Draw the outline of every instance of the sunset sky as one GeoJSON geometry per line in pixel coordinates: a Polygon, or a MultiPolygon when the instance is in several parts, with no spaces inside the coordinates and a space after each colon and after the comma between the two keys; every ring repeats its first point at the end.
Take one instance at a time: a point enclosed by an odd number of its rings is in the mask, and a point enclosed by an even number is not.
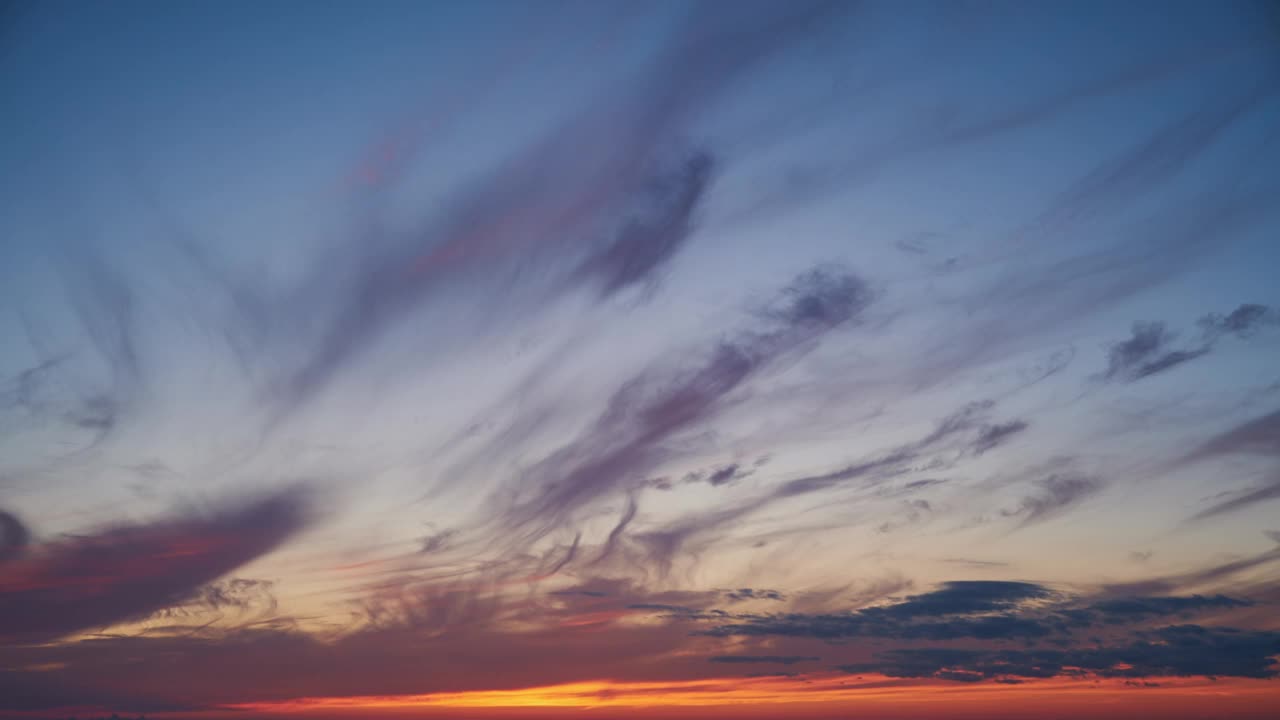
{"type": "Polygon", "coordinates": [[[130,715],[191,720],[406,718],[1280,718],[1280,7],[1271,2],[830,2],[746,0],[518,2],[14,0],[0,6],[0,718],[130,715]]]}

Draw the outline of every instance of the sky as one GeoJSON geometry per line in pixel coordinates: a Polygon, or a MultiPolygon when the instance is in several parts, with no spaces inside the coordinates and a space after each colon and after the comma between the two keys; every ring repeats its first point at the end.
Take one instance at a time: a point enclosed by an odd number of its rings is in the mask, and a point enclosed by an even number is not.
{"type": "Polygon", "coordinates": [[[84,2],[17,0],[0,8],[0,716],[192,718],[988,718],[1275,717],[1280,708],[1280,10],[1270,2],[612,2],[84,2]]]}

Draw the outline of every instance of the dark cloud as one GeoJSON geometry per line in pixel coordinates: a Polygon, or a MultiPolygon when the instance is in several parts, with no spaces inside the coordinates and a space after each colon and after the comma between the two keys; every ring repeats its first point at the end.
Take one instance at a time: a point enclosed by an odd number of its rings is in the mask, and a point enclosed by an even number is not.
{"type": "Polygon", "coordinates": [[[29,531],[19,518],[8,512],[0,510],[0,563],[4,563],[21,555],[25,550],[30,540],[30,535],[29,531]]]}
{"type": "Polygon", "coordinates": [[[1225,334],[1230,334],[1243,338],[1251,337],[1261,326],[1280,323],[1280,314],[1270,307],[1257,304],[1243,304],[1225,316],[1215,313],[1204,316],[1197,322],[1210,340],[1225,334]]]}
{"type": "Polygon", "coordinates": [[[579,273],[598,282],[601,295],[608,296],[652,278],[657,270],[670,260],[688,238],[693,228],[691,217],[703,196],[710,181],[713,164],[712,158],[707,153],[694,153],[683,165],[675,177],[655,177],[641,201],[650,206],[647,212],[627,220],[616,234],[614,242],[601,249],[581,265],[579,273]]]}
{"type": "Polygon", "coordinates": [[[1004,516],[1020,518],[1022,527],[1047,520],[1057,516],[1103,488],[1105,484],[1097,477],[1073,474],[1052,474],[1036,482],[1037,490],[1035,494],[1024,497],[1016,509],[1002,511],[1004,516]]]}
{"type": "Polygon", "coordinates": [[[1176,350],[1169,347],[1178,337],[1161,322],[1138,322],[1133,325],[1130,338],[1112,345],[1108,357],[1108,368],[1104,375],[1105,379],[1133,382],[1168,370],[1208,354],[1223,336],[1232,335],[1241,338],[1248,338],[1264,325],[1280,323],[1280,316],[1266,306],[1247,303],[1225,316],[1216,313],[1205,316],[1198,321],[1203,337],[1200,344],[1176,350]]]}
{"type": "Polygon", "coordinates": [[[1252,605],[1251,601],[1222,595],[1206,596],[1194,595],[1193,596],[1137,597],[1118,598],[1100,601],[1092,605],[1090,609],[1103,615],[1107,622],[1127,622],[1150,617],[1187,615],[1212,610],[1223,610],[1252,605]]]}
{"type": "Polygon", "coordinates": [[[838,614],[733,615],[735,622],[715,626],[700,633],[715,637],[753,637],[776,636],[834,641],[860,637],[936,641],[970,638],[989,640],[1035,639],[1052,635],[1060,624],[1037,618],[1023,618],[1008,614],[1001,614],[930,619],[902,618],[890,613],[878,613],[870,608],[856,613],[838,614]]]}
{"type": "Polygon", "coordinates": [[[777,664],[790,665],[803,662],[815,662],[822,659],[818,656],[779,656],[775,655],[761,656],[739,656],[714,656],[707,659],[710,663],[740,664],[773,663],[777,664]]]}
{"type": "MultiPolygon", "coordinates": [[[[1102,630],[1119,626],[1136,631],[1148,623],[1187,619],[1252,606],[1251,600],[1220,595],[1163,596],[1137,595],[1076,596],[1032,583],[1000,581],[957,581],[943,584],[938,590],[852,611],[832,613],[737,613],[721,611],[686,610],[682,617],[712,625],[698,633],[715,637],[767,637],[810,638],[833,642],[856,638],[874,638],[914,643],[958,640],[1048,642],[1061,645],[1079,644],[1078,631],[1089,627],[1102,630]]],[[[677,617],[681,615],[678,609],[666,609],[677,617]]]]}
{"type": "Polygon", "coordinates": [[[947,615],[979,613],[1007,609],[1025,601],[1043,599],[1051,596],[1052,592],[1043,586],[1032,583],[1007,581],[952,581],[943,584],[940,589],[927,593],[911,596],[900,602],[874,611],[887,613],[900,617],[907,618],[919,615],[947,615]]]}
{"type": "Polygon", "coordinates": [[[854,612],[827,614],[735,614],[728,617],[707,616],[711,620],[733,620],[703,632],[715,636],[769,636],[809,637],[830,640],[857,637],[883,637],[937,640],[964,638],[1038,638],[1054,633],[1055,624],[1041,617],[1020,617],[1012,612],[1022,604],[1048,598],[1053,594],[1045,587],[1031,583],[992,581],[956,581],[947,583],[935,591],[907,597],[891,604],[868,607],[854,612]]]}
{"type": "Polygon", "coordinates": [[[1130,338],[1112,345],[1108,357],[1108,367],[1104,377],[1114,380],[1134,381],[1169,369],[1203,354],[1207,349],[1192,351],[1169,351],[1168,346],[1177,338],[1160,322],[1140,322],[1134,324],[1130,338]]]}
{"type": "Polygon", "coordinates": [[[33,548],[25,556],[7,563],[0,578],[0,636],[12,641],[46,639],[142,617],[158,610],[187,602],[204,589],[215,594],[204,598],[217,604],[234,596],[206,589],[206,584],[275,548],[303,527],[307,518],[307,498],[299,491],[293,490],[200,516],[183,517],[146,525],[120,526],[89,535],[74,536],[33,548]]]}
{"type": "Polygon", "coordinates": [[[1066,675],[1094,675],[1103,677],[1136,678],[1156,676],[1219,676],[1270,678],[1277,675],[1275,655],[1280,651],[1280,633],[1182,625],[1141,633],[1141,639],[1129,643],[1072,649],[998,650],[983,649],[917,648],[891,650],[879,654],[873,662],[844,665],[840,669],[852,673],[878,672],[894,677],[929,677],[970,681],[1013,677],[1044,678],[1066,675]]]}
{"type": "Polygon", "coordinates": [[[445,549],[456,537],[458,533],[453,529],[446,529],[426,536],[422,538],[420,551],[424,553],[433,553],[445,549]]]}
{"type": "Polygon", "coordinates": [[[979,455],[1005,443],[1009,438],[1027,429],[1029,425],[1026,421],[1015,420],[1010,422],[988,425],[984,426],[973,443],[973,453],[979,455]]]}
{"type": "Polygon", "coordinates": [[[731,602],[735,602],[751,600],[759,600],[782,601],[786,600],[786,596],[780,591],[771,589],[749,588],[739,588],[733,590],[725,591],[725,598],[731,602]]]}
{"type": "Polygon", "coordinates": [[[719,486],[729,483],[737,477],[738,467],[736,463],[719,468],[708,476],[706,480],[711,486],[719,486]]]}

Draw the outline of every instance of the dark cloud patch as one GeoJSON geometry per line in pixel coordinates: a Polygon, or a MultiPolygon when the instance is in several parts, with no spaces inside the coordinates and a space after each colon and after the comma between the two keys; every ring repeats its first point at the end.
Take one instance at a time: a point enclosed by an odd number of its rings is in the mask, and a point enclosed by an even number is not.
{"type": "Polygon", "coordinates": [[[0,580],[0,636],[14,641],[47,639],[145,616],[164,608],[189,602],[194,597],[213,605],[235,603],[238,591],[232,586],[205,586],[210,582],[273,549],[306,525],[308,498],[295,489],[200,516],[183,517],[147,525],[120,526],[89,535],[75,536],[33,548],[23,557],[5,564],[0,580]]]}
{"type": "MultiPolygon", "coordinates": [[[[736,462],[715,467],[710,469],[690,471],[683,476],[682,481],[689,484],[704,482],[714,487],[718,487],[730,484],[737,480],[753,475],[758,466],[745,466],[736,462]]],[[[658,487],[658,489],[670,489],[666,488],[658,487]]]]}
{"type": "Polygon", "coordinates": [[[1036,482],[1036,493],[1023,498],[1016,509],[1002,511],[1003,516],[1021,519],[1020,527],[1024,527],[1056,517],[1085,499],[1103,489],[1104,483],[1097,477],[1073,474],[1053,474],[1036,482]]]}
{"type": "Polygon", "coordinates": [[[0,510],[0,564],[18,557],[24,552],[30,540],[30,532],[20,519],[8,512],[0,510]]]}
{"type": "Polygon", "coordinates": [[[822,659],[818,656],[787,656],[767,655],[765,656],[715,656],[708,658],[708,662],[731,664],[746,664],[769,663],[788,665],[804,662],[815,662],[822,659]]]}
{"type": "Polygon", "coordinates": [[[1092,605],[1090,609],[1101,614],[1106,622],[1122,623],[1153,617],[1170,617],[1183,616],[1215,610],[1224,610],[1252,605],[1251,601],[1222,595],[1207,596],[1194,595],[1190,596],[1138,597],[1119,598],[1101,601],[1092,605]]]}
{"type": "Polygon", "coordinates": [[[1110,380],[1134,381],[1163,371],[1194,358],[1204,352],[1171,351],[1167,349],[1176,336],[1167,330],[1163,322],[1140,322],[1133,325],[1130,338],[1112,345],[1108,355],[1108,367],[1104,377],[1110,380]]]}
{"type": "Polygon", "coordinates": [[[776,636],[836,641],[853,638],[886,638],[907,641],[940,641],[964,639],[1003,640],[1026,640],[1048,637],[1063,625],[1050,619],[1017,617],[1011,614],[954,617],[937,619],[901,618],[891,614],[876,613],[873,608],[854,613],[759,615],[738,614],[732,617],[735,621],[699,632],[714,637],[753,637],[776,636]]]}
{"type": "Polygon", "coordinates": [[[894,677],[954,679],[1045,678],[1066,675],[1091,675],[1116,678],[1138,678],[1154,676],[1223,676],[1271,679],[1277,675],[1275,655],[1280,652],[1280,633],[1182,625],[1142,633],[1139,639],[1128,643],[1071,649],[997,650],[984,649],[916,648],[890,650],[879,654],[873,662],[845,665],[839,668],[850,673],[881,673],[894,677]]]}
{"type": "Polygon", "coordinates": [[[786,600],[786,595],[779,591],[771,589],[749,588],[740,588],[731,590],[725,592],[725,598],[731,602],[738,602],[750,600],[758,600],[781,601],[786,600]]]}
{"type": "Polygon", "coordinates": [[[430,534],[421,539],[420,553],[432,553],[444,550],[455,540],[458,533],[455,529],[447,529],[430,534]]]}
{"type": "Polygon", "coordinates": [[[1239,338],[1248,338],[1265,325],[1280,323],[1280,315],[1266,306],[1246,303],[1225,316],[1216,313],[1204,316],[1197,323],[1202,332],[1202,340],[1197,344],[1179,349],[1170,348],[1178,337],[1161,322],[1138,322],[1133,325],[1130,338],[1112,345],[1108,355],[1108,367],[1104,375],[1105,379],[1132,382],[1164,372],[1208,354],[1219,340],[1229,335],[1239,338]]]}
{"type": "Polygon", "coordinates": [[[627,220],[616,234],[613,242],[602,248],[582,264],[578,273],[595,280],[602,296],[608,296],[652,278],[659,268],[668,262],[688,239],[692,229],[692,215],[704,195],[711,178],[713,161],[709,153],[697,152],[686,160],[674,175],[656,177],[643,192],[641,203],[646,207],[627,220]]]}
{"type": "Polygon", "coordinates": [[[1178,350],[1168,352],[1156,358],[1133,369],[1129,379],[1137,380],[1157,374],[1202,356],[1209,352],[1208,348],[1200,348],[1193,350],[1178,350]]]}
{"type": "Polygon", "coordinates": [[[943,584],[941,588],[932,592],[911,596],[898,603],[880,608],[868,609],[868,612],[882,612],[905,618],[917,616],[969,614],[1004,610],[1026,601],[1048,598],[1053,594],[1049,589],[1034,583],[1006,581],[952,581],[943,584]]]}
{"type": "Polygon", "coordinates": [[[937,640],[964,638],[1002,639],[1043,637],[1055,631],[1057,619],[1031,616],[1021,617],[1011,612],[1024,603],[1048,598],[1053,594],[1047,588],[1031,583],[992,581],[957,581],[946,583],[936,591],[908,597],[892,604],[869,607],[854,612],[827,614],[737,614],[730,617],[736,622],[720,625],[703,632],[715,636],[770,636],[810,637],[831,640],[857,637],[884,637],[937,640]]]}
{"type": "Polygon", "coordinates": [[[275,584],[271,581],[247,578],[230,578],[224,581],[212,583],[200,589],[197,598],[202,604],[214,610],[228,609],[247,610],[264,600],[273,610],[278,603],[271,591],[275,584]]]}
{"type": "Polygon", "coordinates": [[[1217,313],[1206,315],[1197,322],[1210,340],[1225,334],[1230,334],[1242,338],[1250,337],[1263,326],[1280,323],[1280,313],[1267,306],[1256,304],[1243,304],[1225,316],[1217,313]]]}
{"type": "Polygon", "coordinates": [[[707,477],[706,481],[713,486],[718,486],[726,484],[730,482],[736,478],[739,469],[737,464],[731,464],[718,469],[707,477]]]}
{"type": "Polygon", "coordinates": [[[1026,430],[1030,426],[1026,421],[1016,420],[1010,422],[987,425],[983,427],[973,442],[973,451],[975,455],[980,455],[1003,444],[1013,436],[1026,430]]]}
{"type": "Polygon", "coordinates": [[[1113,637],[1118,626],[1135,633],[1154,623],[1188,619],[1250,606],[1251,600],[1220,595],[1163,596],[1135,595],[1078,596],[1052,590],[1036,583],[997,581],[957,581],[944,584],[935,591],[909,596],[888,603],[845,612],[819,613],[737,613],[720,610],[672,612],[674,616],[711,625],[697,634],[715,637],[770,637],[807,638],[835,642],[858,638],[889,640],[906,643],[964,641],[1047,643],[1063,647],[1080,645],[1080,633],[1087,629],[1113,637]]]}

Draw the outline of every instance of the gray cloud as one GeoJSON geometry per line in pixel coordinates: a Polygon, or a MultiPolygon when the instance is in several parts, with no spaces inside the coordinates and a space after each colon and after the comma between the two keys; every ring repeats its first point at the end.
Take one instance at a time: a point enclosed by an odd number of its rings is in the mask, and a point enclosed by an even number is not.
{"type": "Polygon", "coordinates": [[[737,655],[735,656],[715,656],[708,658],[708,662],[730,664],[747,664],[768,663],[788,665],[805,662],[815,662],[822,659],[818,656],[779,656],[775,655],[757,656],[747,656],[737,655]]]}
{"type": "Polygon", "coordinates": [[[1128,643],[1062,650],[1056,649],[1013,650],[929,648],[891,650],[880,654],[874,662],[840,666],[848,673],[876,672],[895,677],[926,677],[962,681],[1011,678],[1045,678],[1064,675],[1141,678],[1155,676],[1225,676],[1272,679],[1276,674],[1275,654],[1280,651],[1280,633],[1202,627],[1195,624],[1163,628],[1147,633],[1128,643]]]}
{"type": "Polygon", "coordinates": [[[1097,477],[1074,474],[1052,474],[1036,482],[1037,492],[1023,498],[1016,509],[1002,511],[1003,516],[1021,518],[1020,526],[1024,527],[1056,517],[1104,488],[1104,483],[1097,477]]]}
{"type": "Polygon", "coordinates": [[[1225,316],[1215,313],[1204,316],[1197,323],[1202,331],[1202,340],[1190,347],[1175,349],[1170,347],[1178,337],[1161,322],[1138,322],[1133,325],[1130,338],[1112,345],[1108,355],[1108,367],[1104,375],[1105,379],[1133,382],[1168,370],[1206,355],[1211,352],[1216,343],[1224,337],[1230,335],[1240,338],[1249,338],[1263,325],[1280,323],[1280,315],[1264,305],[1244,304],[1225,316]]]}

